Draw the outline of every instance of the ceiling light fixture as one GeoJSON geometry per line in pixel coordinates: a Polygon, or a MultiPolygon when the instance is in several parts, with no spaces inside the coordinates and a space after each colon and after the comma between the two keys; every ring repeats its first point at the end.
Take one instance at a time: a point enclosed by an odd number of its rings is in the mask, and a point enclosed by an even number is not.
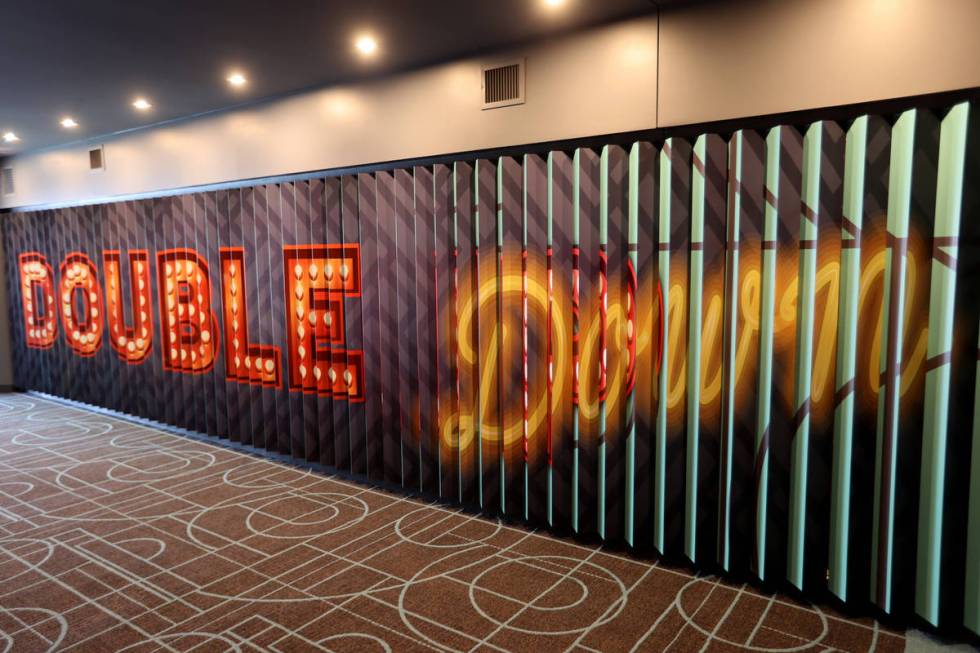
{"type": "Polygon", "coordinates": [[[70,117],[64,117],[60,122],[61,126],[66,129],[73,129],[78,127],[78,123],[74,119],[70,117]]]}
{"type": "Polygon", "coordinates": [[[245,85],[248,81],[246,77],[240,72],[233,72],[226,78],[228,83],[234,87],[241,87],[245,85]]]}
{"type": "Polygon", "coordinates": [[[13,132],[9,131],[3,134],[3,140],[7,143],[12,143],[17,142],[21,139],[13,132]]]}
{"type": "Polygon", "coordinates": [[[135,100],[131,105],[138,110],[143,111],[150,109],[153,106],[144,98],[140,97],[135,100]]]}
{"type": "Polygon", "coordinates": [[[355,41],[355,46],[361,55],[368,56],[374,55],[378,48],[378,42],[372,35],[360,35],[355,41]]]}
{"type": "Polygon", "coordinates": [[[565,4],[565,0],[544,0],[544,4],[552,8],[556,8],[561,6],[565,4]]]}

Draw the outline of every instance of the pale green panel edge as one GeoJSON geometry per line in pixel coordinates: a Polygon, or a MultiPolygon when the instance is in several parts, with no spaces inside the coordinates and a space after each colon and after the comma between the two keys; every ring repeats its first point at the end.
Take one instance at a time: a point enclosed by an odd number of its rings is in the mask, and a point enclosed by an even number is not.
{"type": "MultiPolygon", "coordinates": [[[[603,396],[599,401],[598,419],[599,423],[597,473],[597,510],[598,534],[601,539],[605,539],[606,509],[606,476],[607,468],[606,459],[607,455],[606,432],[607,428],[606,405],[606,400],[603,396]]],[[[603,256],[607,256],[608,236],[609,201],[609,166],[610,146],[606,145],[602,148],[600,158],[600,209],[599,232],[599,246],[603,256]]],[[[605,366],[606,356],[606,351],[602,350],[599,356],[599,366],[605,366]]],[[[607,326],[604,322],[599,326],[608,339],[607,326]]],[[[603,278],[599,282],[608,284],[608,278],[603,278]]],[[[607,296],[602,296],[601,301],[607,301],[607,296]]],[[[608,275],[608,262],[606,267],[608,275]]]]}
{"type": "MultiPolygon", "coordinates": [[[[454,251],[458,251],[459,247],[458,227],[458,204],[459,200],[458,193],[459,174],[458,169],[458,162],[453,162],[453,208],[452,241],[454,251]]],[[[462,467],[462,450],[460,446],[460,420],[457,418],[454,436],[456,445],[457,483],[457,499],[461,504],[463,500],[462,485],[461,479],[463,478],[462,467]]]]}
{"type": "Polygon", "coordinates": [[[670,237],[671,219],[671,165],[672,139],[667,139],[658,155],[659,165],[659,200],[658,269],[658,279],[663,297],[664,313],[662,320],[663,338],[661,345],[661,366],[658,377],[656,432],[654,452],[654,499],[653,512],[654,546],[659,553],[664,553],[666,469],[667,409],[667,379],[672,362],[668,357],[667,347],[669,328],[670,237]]]}
{"type": "MultiPolygon", "coordinates": [[[[634,509],[636,430],[636,418],[635,411],[636,391],[635,386],[626,398],[626,411],[628,428],[626,444],[625,477],[624,537],[629,546],[634,546],[634,509]]],[[[636,247],[638,236],[640,143],[634,143],[631,147],[629,157],[629,173],[628,190],[629,196],[628,219],[628,242],[631,246],[628,256],[634,270],[636,270],[638,258],[636,247]]]]}
{"type": "MultiPolygon", "coordinates": [[[[812,332],[813,328],[818,222],[807,217],[801,206],[800,241],[812,241],[812,246],[800,249],[799,262],[799,289],[797,307],[796,341],[797,351],[794,390],[794,409],[798,414],[810,402],[812,371],[812,332]]],[[[806,509],[806,496],[808,481],[808,460],[810,416],[808,410],[800,420],[792,441],[787,568],[787,579],[796,587],[802,590],[803,580],[806,509]]],[[[809,127],[804,138],[804,144],[801,199],[819,221],[819,197],[823,123],[818,121],[809,127]]]]}
{"type": "MultiPolygon", "coordinates": [[[[550,250],[553,246],[554,202],[554,152],[549,152],[547,159],[547,246],[550,250]]],[[[549,464],[547,478],[547,503],[546,507],[547,519],[549,526],[554,526],[554,485],[553,466],[549,464]]],[[[549,270],[549,277],[548,281],[549,285],[553,282],[552,274],[549,270]]],[[[552,372],[549,367],[549,378],[552,372]]]]}
{"type": "MultiPolygon", "coordinates": [[[[831,521],[828,575],[829,589],[842,600],[846,600],[847,592],[852,457],[855,399],[853,389],[856,367],[858,308],[860,284],[860,242],[848,247],[843,245],[849,241],[860,240],[843,227],[841,233],[842,244],[839,298],[835,389],[839,392],[850,383],[852,390],[845,395],[835,409],[831,497],[831,521]]],[[[851,223],[859,234],[863,225],[864,191],[868,117],[862,116],[854,121],[846,136],[843,218],[851,223]]]]}
{"type": "MultiPolygon", "coordinates": [[[[900,375],[893,379],[886,379],[887,364],[889,356],[888,335],[893,329],[902,334],[905,279],[905,257],[895,258],[890,247],[886,252],[886,258],[880,364],[879,369],[885,382],[879,388],[879,406],[875,471],[875,491],[871,580],[871,595],[878,606],[886,613],[891,611],[892,564],[894,531],[894,505],[897,433],[899,405],[897,392],[889,403],[887,399],[887,382],[900,383],[900,375]],[[884,533],[880,530],[881,511],[885,506],[890,517],[884,524],[884,533]],[[890,461],[884,461],[884,450],[886,441],[890,443],[893,454],[890,461]],[[891,292],[891,280],[894,274],[901,280],[894,297],[891,292]],[[884,471],[888,471],[890,482],[887,487],[883,487],[884,471]],[[885,561],[879,560],[879,549],[883,542],[885,561]],[[892,414],[891,427],[886,433],[887,414],[892,414]],[[885,569],[885,578],[879,578],[879,566],[885,569]],[[896,317],[894,325],[888,317],[893,313],[896,317]],[[878,587],[883,586],[884,596],[879,596],[878,587]]],[[[891,238],[907,238],[911,192],[913,153],[916,111],[910,109],[901,115],[893,127],[890,157],[887,230],[891,238]]],[[[901,362],[901,351],[894,353],[901,362]]]]}
{"type": "MultiPolygon", "coordinates": [[[[940,567],[942,547],[947,432],[949,419],[950,383],[951,365],[948,361],[926,372],[922,442],[915,606],[916,613],[934,625],[938,625],[940,597],[940,567]]],[[[940,137],[934,234],[936,238],[954,238],[959,235],[969,104],[964,102],[953,108],[942,121],[940,137]]],[[[934,257],[931,270],[927,353],[927,360],[952,352],[957,273],[934,257]]],[[[958,255],[958,245],[941,246],[954,261],[958,255]]]]}
{"type": "MultiPolygon", "coordinates": [[[[573,404],[573,438],[572,497],[571,515],[572,519],[572,528],[575,533],[579,532],[579,512],[578,508],[579,496],[579,411],[578,404],[573,404]]],[[[573,161],[573,247],[580,247],[580,219],[581,203],[580,199],[581,181],[581,149],[579,148],[574,151],[573,161]]],[[[573,317],[573,334],[577,332],[579,327],[577,318],[573,317]]],[[[577,290],[578,282],[577,275],[573,274],[574,283],[576,287],[573,292],[577,290]]],[[[575,377],[578,378],[578,366],[576,363],[574,373],[575,377]]]]}
{"type": "Polygon", "coordinates": [[[726,244],[726,280],[724,290],[724,302],[728,309],[729,322],[724,326],[725,340],[723,345],[725,373],[722,377],[729,382],[722,390],[722,409],[725,413],[724,430],[720,435],[724,440],[724,456],[720,456],[718,544],[717,556],[719,564],[724,571],[729,571],[732,464],[732,451],[734,444],[735,360],[738,308],[739,239],[742,166],[742,152],[744,135],[741,130],[734,134],[728,145],[730,154],[729,163],[734,159],[734,170],[728,169],[729,178],[734,176],[735,184],[729,183],[728,201],[729,205],[728,217],[731,221],[726,231],[732,235],[733,242],[726,244]],[[729,278],[734,281],[729,287],[729,278]]]}
{"type": "MultiPolygon", "coordinates": [[[[760,580],[765,580],[766,558],[769,461],[768,451],[763,452],[763,446],[769,430],[771,416],[775,286],[777,250],[773,247],[762,251],[762,276],[761,280],[759,370],[757,407],[758,423],[755,435],[755,457],[765,456],[761,465],[756,496],[755,533],[755,572],[760,580]]],[[[778,232],[778,204],[780,172],[781,126],[770,129],[766,139],[766,151],[765,188],[772,202],[766,201],[765,208],[764,240],[775,244],[778,232]]]]}
{"type": "MultiPolygon", "coordinates": [[[[502,291],[502,278],[503,272],[501,254],[504,239],[503,232],[503,174],[505,157],[498,157],[496,168],[496,243],[498,253],[495,257],[496,275],[496,297],[498,324],[495,332],[496,346],[498,357],[497,371],[499,372],[499,364],[501,353],[503,324],[499,321],[503,314],[502,309],[503,296],[502,291]]],[[[504,454],[503,439],[504,426],[502,419],[497,428],[498,472],[498,482],[500,502],[499,507],[501,514],[506,514],[506,463],[504,454]]],[[[497,383],[499,388],[501,380],[498,373],[497,383]]]]}
{"type": "MultiPolygon", "coordinates": [[[[473,441],[475,445],[477,476],[476,483],[477,487],[478,505],[484,508],[483,485],[482,419],[483,411],[481,398],[482,392],[480,385],[480,379],[474,379],[474,417],[472,421],[472,426],[474,434],[473,441]]],[[[474,248],[480,247],[479,179],[480,159],[473,163],[472,180],[472,196],[473,212],[472,239],[474,248]]],[[[474,263],[474,274],[477,280],[476,287],[480,288],[479,277],[479,267],[477,259],[474,263]]],[[[479,343],[473,343],[478,352],[479,343]]]]}
{"type": "MultiPolygon", "coordinates": [[[[696,561],[698,483],[698,455],[701,375],[700,370],[703,279],[703,250],[694,246],[703,244],[705,193],[705,176],[692,164],[691,233],[689,291],[687,385],[687,429],[685,515],[685,553],[692,562],[696,561]]],[[[706,135],[697,137],[694,148],[694,155],[706,166],[706,135]]]]}

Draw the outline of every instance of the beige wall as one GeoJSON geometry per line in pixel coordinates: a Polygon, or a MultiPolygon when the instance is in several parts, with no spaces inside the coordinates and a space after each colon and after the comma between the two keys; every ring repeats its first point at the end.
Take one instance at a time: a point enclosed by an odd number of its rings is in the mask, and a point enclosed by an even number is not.
{"type": "Polygon", "coordinates": [[[651,15],[570,36],[499,56],[455,62],[384,80],[311,92],[244,109],[132,133],[106,142],[106,171],[89,173],[86,147],[63,148],[13,158],[18,194],[1,200],[8,206],[62,203],[274,175],[649,128],[656,124],[657,17],[651,15]],[[515,56],[526,57],[526,104],[487,111],[481,110],[481,63],[508,60],[515,56]]]}
{"type": "Polygon", "coordinates": [[[823,107],[980,86],[980,0],[753,0],[680,6],[663,12],[660,28],[660,81],[659,126],[668,126],[823,107]]]}

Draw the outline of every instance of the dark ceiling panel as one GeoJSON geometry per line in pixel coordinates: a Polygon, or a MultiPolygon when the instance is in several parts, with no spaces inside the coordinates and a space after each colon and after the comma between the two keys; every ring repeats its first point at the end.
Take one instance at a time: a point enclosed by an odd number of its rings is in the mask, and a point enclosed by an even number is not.
{"type": "Polygon", "coordinates": [[[295,90],[388,74],[656,10],[651,0],[567,0],[560,9],[547,9],[543,0],[214,0],[11,0],[0,11],[0,132],[14,130],[22,140],[13,147],[0,143],[0,154],[57,145],[281,95],[295,90]],[[360,60],[352,50],[353,33],[369,29],[381,41],[381,52],[371,63],[360,60]],[[233,92],[225,82],[227,71],[236,66],[247,72],[249,83],[244,92],[233,92]],[[142,115],[131,107],[132,99],[142,93],[155,105],[152,111],[142,115]],[[77,119],[82,126],[74,131],[64,131],[57,122],[67,114],[77,119]]]}

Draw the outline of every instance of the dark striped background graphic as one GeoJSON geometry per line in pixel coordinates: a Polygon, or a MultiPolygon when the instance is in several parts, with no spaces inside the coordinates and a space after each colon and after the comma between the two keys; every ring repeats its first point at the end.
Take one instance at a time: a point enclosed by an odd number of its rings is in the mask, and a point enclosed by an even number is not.
{"type": "Polygon", "coordinates": [[[980,107],[962,106],[669,139],[497,155],[94,205],[10,213],[1,218],[16,386],[76,400],[469,508],[762,583],[793,586],[811,596],[835,595],[852,607],[921,618],[944,629],[980,629],[980,429],[977,393],[980,273],[980,107]],[[61,264],[74,253],[87,255],[97,272],[98,293],[69,297],[73,313],[94,310],[104,326],[101,343],[84,357],[72,349],[65,323],[61,264]],[[165,267],[197,252],[204,291],[180,302],[181,321],[205,319],[171,337],[165,267]],[[110,302],[127,334],[147,328],[148,356],[128,361],[109,320],[110,302]],[[170,350],[197,348],[204,329],[216,350],[213,363],[171,361],[170,350]],[[234,365],[236,333],[244,351],[278,382],[234,365]],[[55,343],[42,348],[29,333],[54,316],[55,343]],[[105,252],[118,252],[118,288],[107,285],[105,252]],[[45,295],[30,262],[46,262],[54,291],[45,295]],[[300,326],[314,351],[288,351],[300,326]],[[856,302],[856,327],[838,324],[851,298],[856,302]],[[238,266],[237,296],[222,271],[230,259],[238,266]],[[237,333],[228,322],[233,300],[241,323],[237,333]],[[145,306],[136,289],[149,284],[145,306]]]}

